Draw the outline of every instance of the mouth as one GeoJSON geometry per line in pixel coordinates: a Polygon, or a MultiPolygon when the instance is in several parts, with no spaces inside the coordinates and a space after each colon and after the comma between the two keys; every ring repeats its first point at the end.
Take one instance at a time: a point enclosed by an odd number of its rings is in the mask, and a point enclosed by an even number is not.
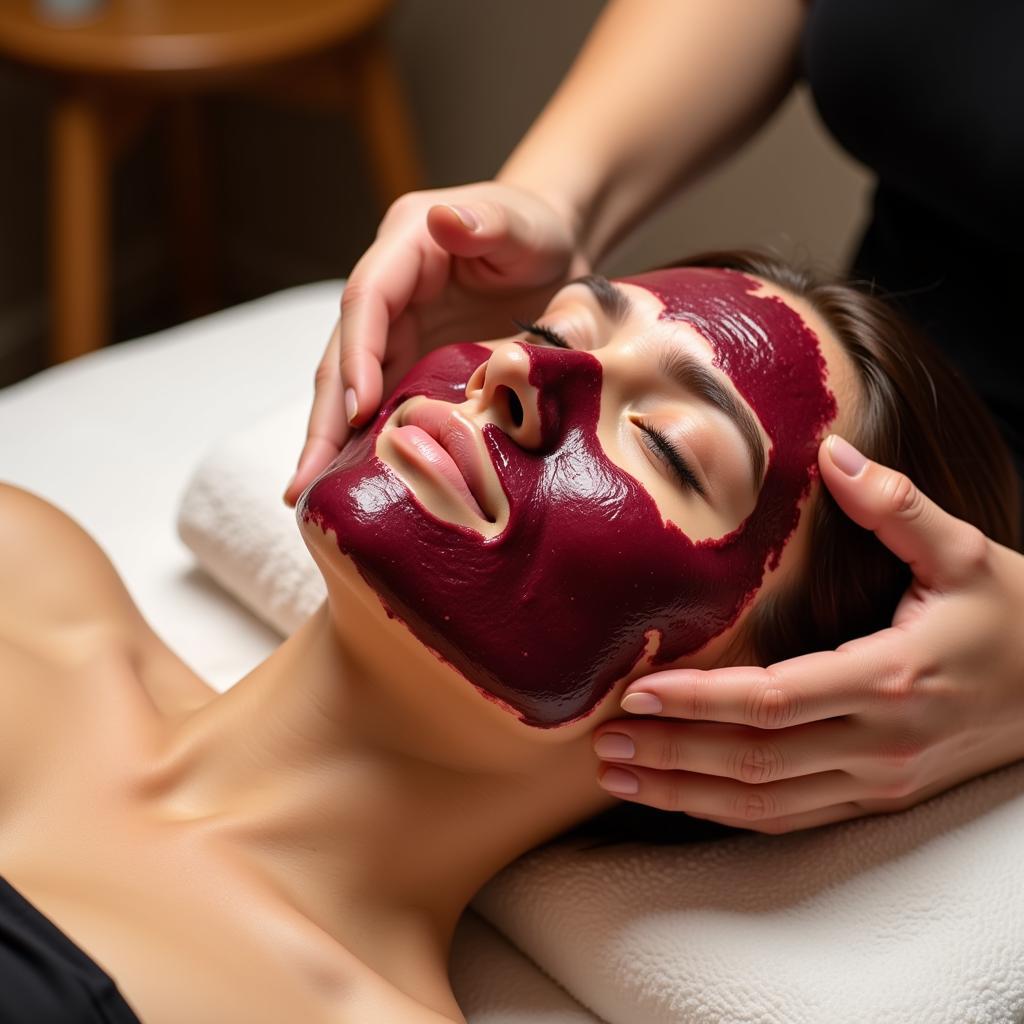
{"type": "Polygon", "coordinates": [[[402,457],[427,476],[444,492],[464,505],[473,516],[491,524],[497,521],[495,496],[501,490],[489,458],[481,429],[467,417],[461,415],[451,404],[424,398],[411,399],[400,409],[396,424],[389,432],[391,442],[402,457]]]}

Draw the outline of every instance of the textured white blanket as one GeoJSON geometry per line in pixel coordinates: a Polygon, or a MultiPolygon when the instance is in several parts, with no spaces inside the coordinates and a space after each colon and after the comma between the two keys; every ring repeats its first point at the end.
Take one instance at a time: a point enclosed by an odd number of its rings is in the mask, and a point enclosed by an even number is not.
{"type": "MultiPolygon", "coordinates": [[[[578,1000],[610,1024],[738,1024],[744,1022],[792,1024],[1018,1024],[1024,1017],[1024,771],[1024,762],[978,778],[902,814],[872,817],[783,836],[743,835],[685,846],[654,848],[636,844],[591,850],[569,841],[526,855],[480,891],[472,906],[578,1000]]],[[[278,483],[286,477],[309,410],[305,400],[227,439],[210,451],[192,478],[181,505],[178,531],[210,573],[262,618],[286,634],[323,598],[322,582],[298,535],[292,513],[280,503],[278,483]]]]}

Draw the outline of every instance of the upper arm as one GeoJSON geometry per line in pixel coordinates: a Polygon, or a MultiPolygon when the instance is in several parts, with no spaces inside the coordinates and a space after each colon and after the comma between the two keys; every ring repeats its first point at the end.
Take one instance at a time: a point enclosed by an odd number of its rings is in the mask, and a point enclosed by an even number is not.
{"type": "Polygon", "coordinates": [[[131,629],[142,622],[140,614],[111,561],[95,541],[69,516],[34,493],[0,482],[0,635],[23,641],[57,630],[63,631],[102,622],[131,629]]]}

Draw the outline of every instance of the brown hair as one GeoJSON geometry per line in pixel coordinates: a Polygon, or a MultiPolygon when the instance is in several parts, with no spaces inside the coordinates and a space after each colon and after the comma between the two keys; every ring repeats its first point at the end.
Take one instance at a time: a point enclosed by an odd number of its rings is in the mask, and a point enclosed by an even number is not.
{"type": "MultiPolygon", "coordinates": [[[[983,403],[931,343],[878,298],[850,284],[819,278],[772,255],[753,251],[727,251],[697,255],[670,266],[709,266],[733,269],[764,279],[808,303],[830,328],[857,369],[861,387],[858,422],[845,436],[868,457],[904,473],[934,502],[953,515],[972,524],[997,543],[1020,549],[1020,489],[1015,468],[1007,446],[983,403]]],[[[911,578],[909,569],[873,536],[844,515],[823,485],[809,508],[808,558],[790,584],[764,596],[738,631],[734,650],[761,666],[811,651],[831,649],[848,640],[887,627],[911,578]]],[[[660,843],[694,841],[743,831],[625,801],[561,835],[597,835],[607,842],[638,840],[660,843]]]]}

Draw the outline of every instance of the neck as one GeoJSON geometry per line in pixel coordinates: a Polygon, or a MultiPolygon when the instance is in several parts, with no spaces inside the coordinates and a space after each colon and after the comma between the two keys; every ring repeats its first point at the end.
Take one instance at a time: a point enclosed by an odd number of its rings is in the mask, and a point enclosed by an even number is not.
{"type": "MultiPolygon", "coordinates": [[[[423,715],[430,682],[402,680],[380,671],[377,659],[340,631],[327,604],[262,663],[231,688],[174,725],[158,770],[163,805],[179,820],[200,821],[231,837],[269,874],[297,908],[389,982],[442,1012],[458,1011],[448,987],[446,971],[452,933],[464,906],[487,880],[522,853],[613,802],[596,784],[596,759],[581,757],[578,744],[530,743],[526,728],[505,733],[489,760],[479,759],[481,719],[451,723],[423,715]]],[[[483,699],[466,684],[474,702],[483,699]]]]}

